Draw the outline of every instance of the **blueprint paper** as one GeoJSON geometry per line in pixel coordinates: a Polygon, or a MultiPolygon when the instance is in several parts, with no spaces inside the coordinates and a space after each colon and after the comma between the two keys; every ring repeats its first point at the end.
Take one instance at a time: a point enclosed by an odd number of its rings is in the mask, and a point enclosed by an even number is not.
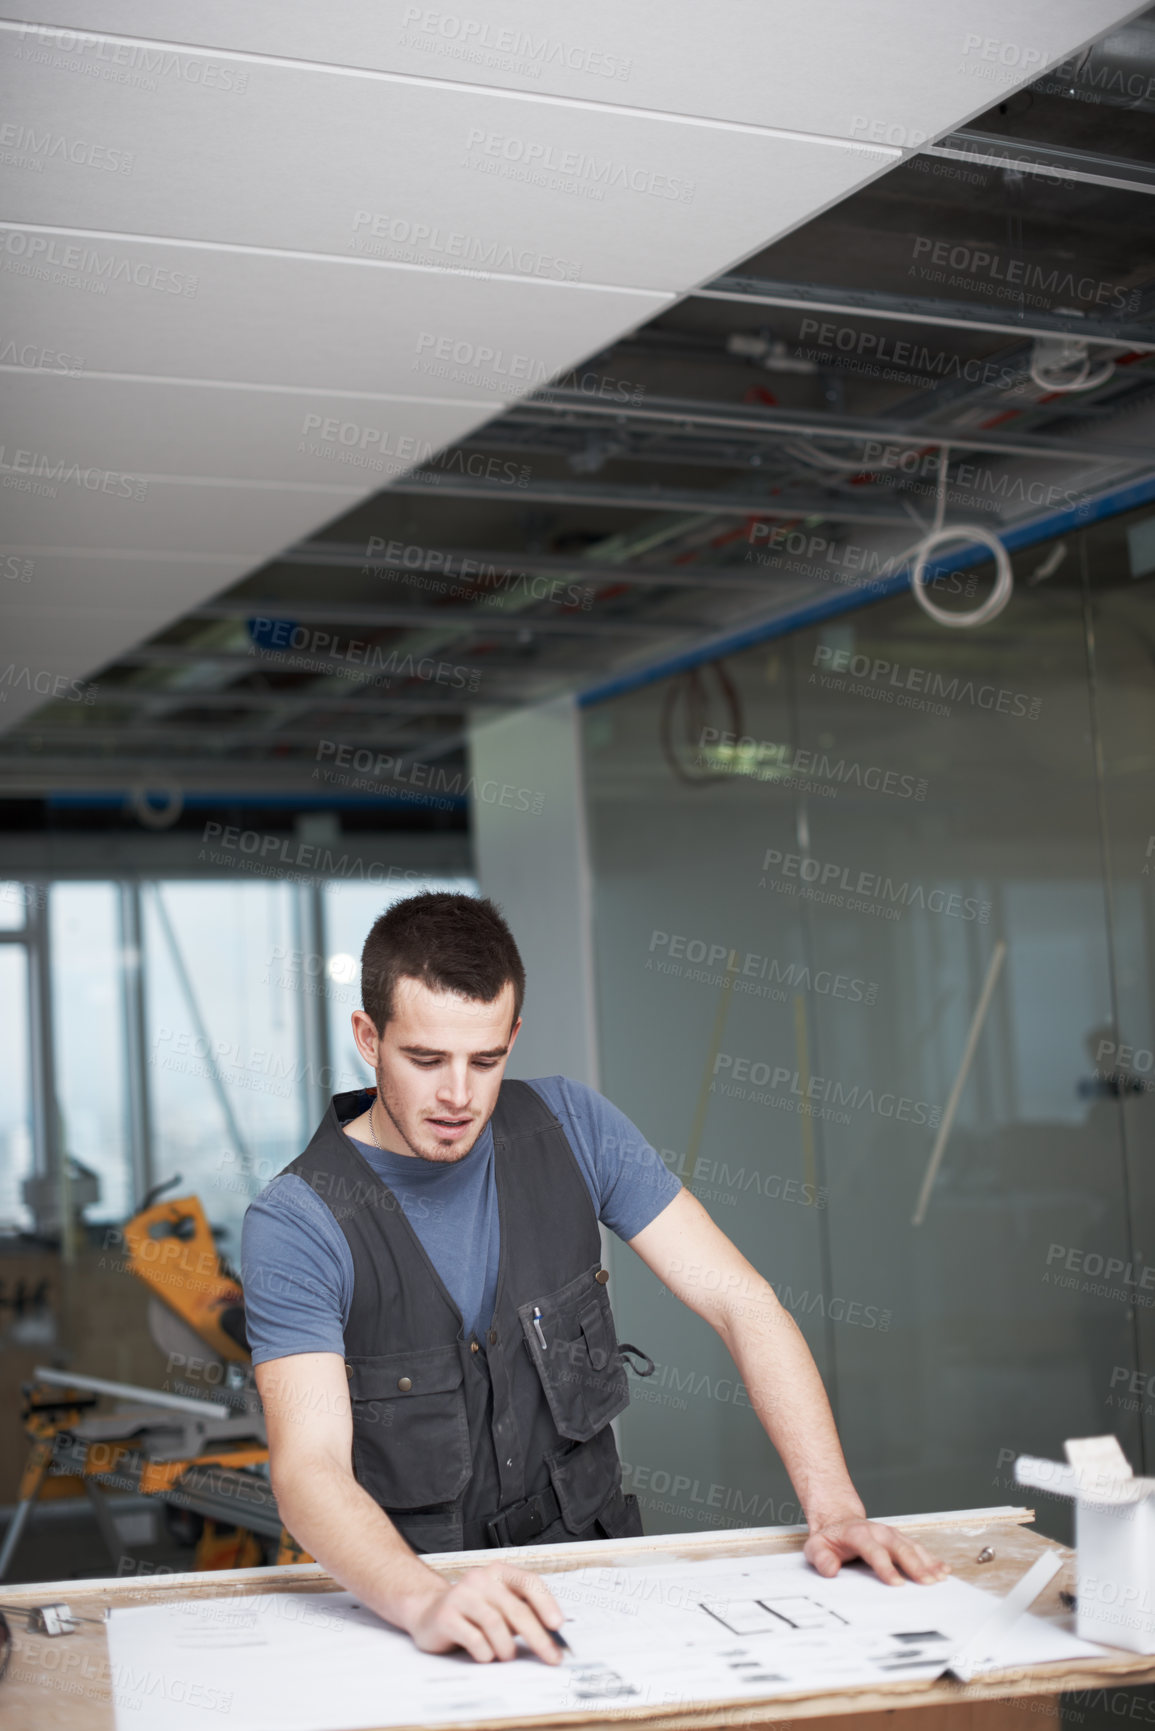
{"type": "MultiPolygon", "coordinates": [[[[591,1656],[612,1664],[633,1681],[646,1672],[647,1704],[866,1686],[905,1677],[930,1681],[944,1672],[954,1651],[989,1618],[1000,1597],[951,1577],[933,1586],[888,1586],[864,1568],[845,1568],[831,1581],[817,1575],[798,1553],[784,1556],[590,1569],[550,1579],[551,1590],[571,1616],[564,1630],[576,1660],[591,1656]]],[[[1101,1655],[1105,1649],[1078,1639],[1061,1625],[1027,1614],[988,1643],[972,1674],[1101,1655]]]]}
{"type": "MultiPolygon", "coordinates": [[[[345,1593],[280,1592],[113,1610],[108,1633],[118,1731],[209,1731],[217,1714],[228,1731],[346,1731],[377,1726],[526,1718],[760,1698],[940,1676],[953,1649],[988,1618],[999,1597],[952,1578],[931,1586],[886,1586],[865,1569],[845,1568],[831,1581],[819,1576],[799,1555],[664,1562],[650,1554],[633,1563],[550,1572],[544,1577],[568,1616],[563,1631],[571,1649],[564,1665],[547,1666],[527,1652],[508,1662],[477,1663],[463,1653],[428,1655],[345,1593]]],[[[983,1655],[989,1670],[1100,1656],[1105,1649],[1080,1640],[1055,1623],[1026,1614],[983,1655]]]]}

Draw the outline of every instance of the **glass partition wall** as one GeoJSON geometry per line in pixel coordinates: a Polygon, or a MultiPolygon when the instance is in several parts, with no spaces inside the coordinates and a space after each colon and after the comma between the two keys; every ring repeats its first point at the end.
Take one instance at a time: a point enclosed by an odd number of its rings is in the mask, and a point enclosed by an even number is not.
{"type": "MultiPolygon", "coordinates": [[[[633,1118],[794,1314],[824,1374],[855,1480],[872,1514],[1024,1502],[1010,1464],[1020,1451],[1057,1457],[1065,1438],[1114,1431],[1138,1472],[1155,1457],[1155,1320],[1155,1188],[1151,1160],[1155,831],[1155,590],[1143,556],[1151,516],[1096,524],[1068,537],[1058,563],[1047,546],[1018,555],[1015,598],[996,621],[975,631],[935,625],[906,594],[828,619],[588,708],[585,720],[603,1091],[633,1118]]],[[[658,1362],[621,1421],[622,1455],[651,1532],[800,1520],[793,1494],[718,1337],[615,1242],[612,1263],[621,1329],[658,1362]]],[[[1032,1494],[1043,1529],[1065,1535],[1066,1506],[1032,1494]]]]}

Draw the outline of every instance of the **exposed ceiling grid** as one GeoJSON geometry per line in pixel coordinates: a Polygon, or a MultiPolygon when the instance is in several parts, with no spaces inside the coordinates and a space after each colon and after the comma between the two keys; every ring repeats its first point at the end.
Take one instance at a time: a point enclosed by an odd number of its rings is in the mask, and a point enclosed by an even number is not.
{"type": "MultiPolygon", "coordinates": [[[[736,0],[707,14],[689,2],[634,7],[492,4],[467,15],[374,0],[105,0],[29,0],[30,21],[0,21],[6,99],[0,242],[7,330],[16,348],[58,358],[7,365],[0,474],[17,477],[32,455],[79,478],[5,490],[4,549],[35,561],[35,581],[5,595],[5,662],[81,679],[516,403],[885,172],[914,148],[951,131],[1139,9],[1110,0],[1019,0],[1011,29],[1003,0],[954,0],[912,13],[905,0],[736,0]]],[[[0,714],[5,729],[40,706],[41,695],[11,688],[0,714]]],[[[523,465],[505,450],[512,497],[523,465]]],[[[548,496],[552,472],[535,466],[534,483],[548,496]]]]}

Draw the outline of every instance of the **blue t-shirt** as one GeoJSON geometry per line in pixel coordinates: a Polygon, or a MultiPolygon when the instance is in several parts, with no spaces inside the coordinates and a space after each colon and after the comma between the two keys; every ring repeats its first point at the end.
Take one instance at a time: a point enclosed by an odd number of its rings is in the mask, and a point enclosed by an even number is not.
{"type": "MultiPolygon", "coordinates": [[[[242,1233],[242,1272],[247,1332],[254,1364],[303,1352],[342,1352],[355,1279],[348,1241],[323,1199],[299,1175],[283,1174],[273,1179],[247,1208],[242,1233]]],[[[465,1157],[448,1165],[381,1150],[353,1138],[355,1147],[394,1194],[463,1317],[466,1336],[487,1326],[495,1303],[500,1241],[491,1122],[465,1157]]],[[[592,1088],[558,1075],[530,1082],[561,1123],[587,1185],[599,1220],[625,1241],[633,1237],[659,1215],[683,1186],[628,1118],[592,1088]]]]}

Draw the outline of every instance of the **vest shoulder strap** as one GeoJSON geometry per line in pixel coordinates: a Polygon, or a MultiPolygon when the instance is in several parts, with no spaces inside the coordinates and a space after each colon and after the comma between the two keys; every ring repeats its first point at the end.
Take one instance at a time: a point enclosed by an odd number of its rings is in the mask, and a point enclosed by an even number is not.
{"type": "Polygon", "coordinates": [[[501,1084],[497,1103],[491,1120],[495,1144],[504,1144],[523,1136],[539,1134],[551,1130],[562,1131],[562,1126],[556,1116],[538,1093],[528,1082],[508,1079],[501,1084]]]}

